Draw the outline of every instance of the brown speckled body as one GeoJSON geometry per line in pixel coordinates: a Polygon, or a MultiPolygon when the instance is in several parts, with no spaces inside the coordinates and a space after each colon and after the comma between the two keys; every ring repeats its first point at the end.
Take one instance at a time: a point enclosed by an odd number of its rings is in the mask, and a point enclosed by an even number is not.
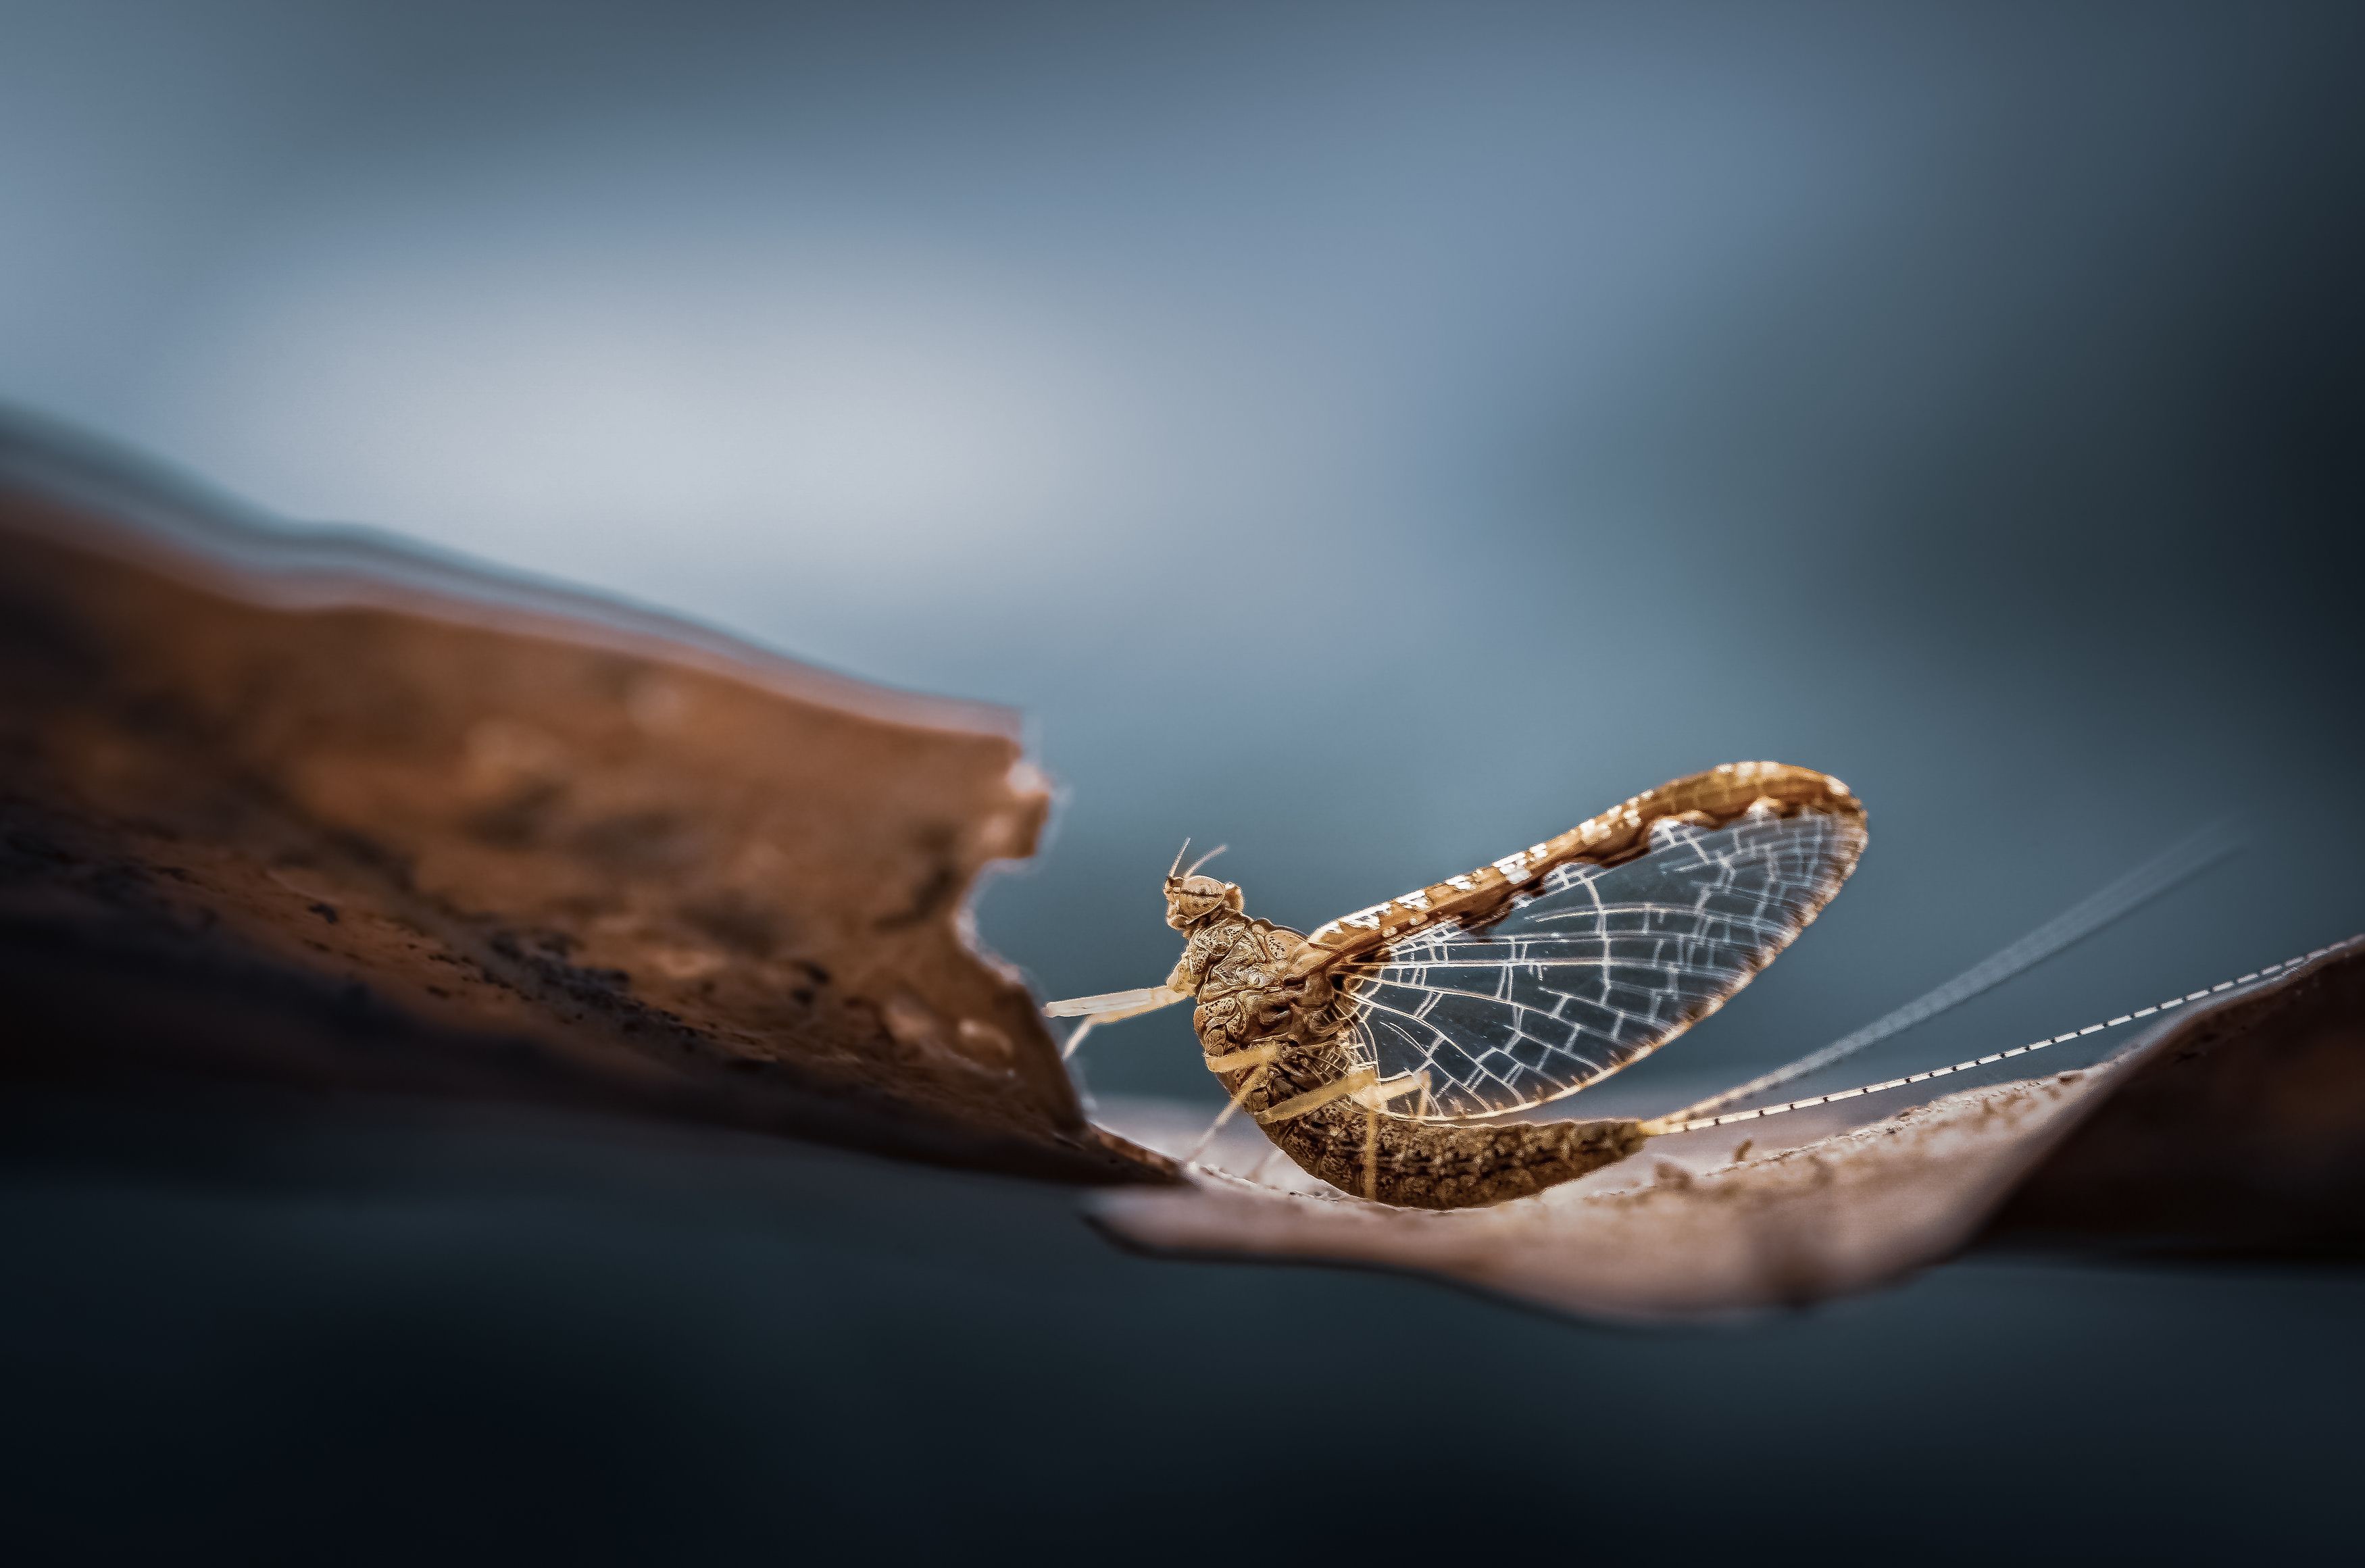
{"type": "MultiPolygon", "coordinates": [[[[1213,852],[1185,871],[1179,853],[1164,881],[1167,924],[1188,937],[1182,958],[1164,985],[1052,1002],[1048,1014],[1083,1020],[1068,1038],[1070,1054],[1091,1028],[1191,999],[1205,1062],[1241,1108],[1304,1170],[1344,1191],[1394,1205],[1441,1209],[1485,1205],[1529,1195],[1631,1156],[1662,1126],[1634,1120],[1510,1122],[1490,1119],[1574,1092],[1667,1042],[1716,1009],[1811,920],[1846,877],[1863,846],[1863,808],[1844,784],[1831,776],[1776,762],[1731,763],[1646,790],[1565,832],[1475,868],[1324,924],[1308,936],[1247,916],[1239,885],[1198,874],[1213,852]],[[1752,943],[1695,969],[1684,961],[1680,1007],[1672,971],[1658,985],[1664,1015],[1559,1079],[1530,1071],[1517,1091],[1481,1097],[1433,1052],[1395,1052],[1406,1070],[1384,1075],[1377,1047],[1356,1027],[1359,1008],[1375,1005],[1373,986],[1407,985],[1433,998],[1486,995],[1389,980],[1384,956],[1400,943],[1488,930],[1563,871],[1598,873],[1652,853],[1662,823],[1689,835],[1809,816],[1841,824],[1818,846],[1814,834],[1792,840],[1799,863],[1782,868],[1767,851],[1751,867],[1719,862],[1714,876],[1770,878],[1779,896],[1758,890],[1752,943]]],[[[1734,892],[1706,879],[1686,899],[1734,892]]],[[[1426,1002],[1391,1010],[1420,1021],[1426,1002]]],[[[1637,904],[1656,918],[1683,911],[1637,904]]]]}
{"type": "Polygon", "coordinates": [[[1485,1205],[1531,1194],[1628,1157],[1645,1142],[1639,1123],[1628,1120],[1449,1125],[1395,1115],[1343,1097],[1286,1119],[1266,1122],[1261,1115],[1293,1098],[1339,1082],[1354,1070],[1339,1042],[1347,1023],[1344,1002],[1322,969],[1296,978],[1287,973],[1305,941],[1297,935],[1224,905],[1188,924],[1189,944],[1169,984],[1195,994],[1194,1027],[1208,1058],[1230,1056],[1257,1046],[1280,1046],[1273,1060],[1216,1072],[1277,1146],[1308,1173],[1349,1193],[1397,1206],[1444,1209],[1485,1205]]]}

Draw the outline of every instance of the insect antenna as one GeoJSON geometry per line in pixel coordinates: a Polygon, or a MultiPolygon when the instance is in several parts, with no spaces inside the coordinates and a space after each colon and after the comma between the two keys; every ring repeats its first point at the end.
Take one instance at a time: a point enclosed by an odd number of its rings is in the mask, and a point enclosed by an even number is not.
{"type": "Polygon", "coordinates": [[[1187,835],[1172,862],[1166,879],[1171,881],[1179,880],[1183,856],[1187,854],[1191,840],[1187,835]]]}
{"type": "Polygon", "coordinates": [[[1189,869],[1183,873],[1186,878],[1196,874],[1201,868],[1223,853],[1228,848],[1227,845],[1219,845],[1216,848],[1208,852],[1192,864],[1189,869]]]}
{"type": "Polygon", "coordinates": [[[1833,1043],[1764,1075],[1655,1119],[1668,1125],[1708,1116],[1726,1106],[1820,1070],[1967,1002],[2098,931],[2207,868],[2239,846],[2242,837],[2224,820],[2195,834],[1954,979],[1833,1043]]]}

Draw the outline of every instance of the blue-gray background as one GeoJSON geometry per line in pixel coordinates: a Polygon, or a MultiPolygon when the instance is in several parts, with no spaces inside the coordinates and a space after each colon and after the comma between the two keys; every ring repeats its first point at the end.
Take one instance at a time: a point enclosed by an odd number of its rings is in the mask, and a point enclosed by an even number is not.
{"type": "MultiPolygon", "coordinates": [[[[1257,910],[1304,925],[1526,844],[1662,778],[1745,756],[1838,772],[1874,813],[1865,868],[1809,938],[1709,1028],[1648,1067],[1672,1092],[1823,1041],[1936,981],[2210,819],[2251,824],[2238,861],[1872,1063],[1932,1059],[2083,1023],[2365,928],[2356,622],[2365,476],[2365,24],[2347,6],[603,6],[0,4],[0,398],[136,446],[288,518],[361,524],[669,609],[869,678],[1016,705],[1066,800],[1048,854],[982,898],[982,934],[1055,995],[1149,983],[1172,960],[1152,884],[1182,834],[1224,841],[1257,910]]],[[[2050,1487],[2110,1453],[2103,1501],[2049,1493],[2035,1536],[2226,1543],[2328,1506],[2308,1467],[2356,1450],[2314,1391],[2357,1379],[2358,1282],[1956,1269],[1884,1300],[1700,1348],[1539,1327],[1416,1287],[1291,1273],[1224,1275],[1106,1259],[1039,1204],[900,1176],[902,1246],[833,1250],[834,1207],[633,1206],[641,1185],[527,1136],[360,1133],[369,1181],[311,1153],[186,1205],[174,1164],[112,1209],[53,1163],[84,1113],[39,1114],[12,1215],[62,1295],[17,1298],[71,1323],[60,1407],[113,1387],[128,1427],[194,1433],[235,1405],[248,1453],[298,1454],[329,1496],[340,1443],[530,1530],[416,1451],[491,1439],[469,1389],[520,1417],[525,1494],[582,1474],[543,1461],[560,1432],[613,1461],[620,1553],[795,1540],[803,1488],[974,1511],[991,1474],[1040,1483],[992,1520],[1099,1519],[1096,1552],[1134,1550],[1187,1514],[1214,1529],[1248,1453],[1328,1452],[1312,1515],[1381,1472],[1229,1372],[1258,1320],[1382,1361],[1407,1336],[1473,1344],[1471,1367],[1390,1418],[1465,1422],[1450,1462],[1473,1531],[1587,1529],[1580,1502],[1641,1527],[1848,1506],[1945,1484],[2044,1431],[2050,1487]],[[256,1327],[260,1302],[308,1301],[331,1381],[423,1334],[460,1361],[310,1407],[256,1327]],[[670,1470],[633,1490],[656,1439],[738,1423],[788,1445],[709,1495],[670,1470]],[[812,1376],[881,1450],[818,1463],[778,1381],[812,1376]],[[150,1297],[180,1298],[194,1270],[212,1283],[168,1322],[170,1392],[140,1405],[150,1297]],[[718,1305],[782,1289],[786,1327],[694,1351],[718,1305]],[[1057,1435],[1088,1398],[1150,1439],[1137,1465],[1057,1435]],[[886,1314],[932,1349],[844,1369],[844,1327],[886,1314]],[[1059,1253],[1057,1267],[963,1250],[978,1212],[1059,1253]],[[912,1469],[848,1389],[927,1412],[912,1469]],[[629,1279],[633,1312],[510,1327],[629,1279]],[[2127,1495],[2132,1475],[2233,1466],[2242,1483],[2127,1495]],[[320,1273],[400,1282],[410,1309],[357,1307],[320,1273]],[[1580,1405],[1680,1393],[1688,1411],[1595,1422],[1580,1405]],[[365,1209],[349,1227],[313,1224],[323,1183],[365,1209]],[[630,1418],[568,1383],[632,1382],[630,1418]],[[1075,1351],[989,1376],[1013,1345],[1075,1351]],[[950,1399],[943,1357],[982,1392],[950,1399]]],[[[1105,1035],[1089,1054],[1098,1091],[1206,1093],[1179,1019],[1105,1035]]],[[[121,1457],[115,1428],[48,1461],[86,1477],[121,1457]]]]}

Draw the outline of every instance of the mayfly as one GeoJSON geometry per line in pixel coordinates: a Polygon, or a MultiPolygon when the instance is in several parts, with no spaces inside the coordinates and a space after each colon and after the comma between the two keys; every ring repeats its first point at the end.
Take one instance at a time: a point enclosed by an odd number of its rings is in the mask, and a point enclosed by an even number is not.
{"type": "Polygon", "coordinates": [[[1441,1209],[1489,1204],[1530,1194],[1631,1156],[1653,1136],[1702,1124],[1686,1119],[1836,1059],[2057,950],[2224,853],[2224,846],[2182,848],[1908,1008],[1802,1061],[1665,1117],[1552,1121],[1496,1119],[1574,1094],[1651,1053],[1719,1009],[1814,920],[1853,870],[1867,839],[1864,809],[1844,782],[1820,772],[1776,763],[1736,763],[1649,790],[1563,834],[1464,873],[1328,923],[1307,935],[1246,914],[1240,888],[1199,872],[1215,852],[1185,869],[1179,853],[1164,881],[1167,924],[1187,936],[1184,952],[1164,985],[1052,1002],[1048,1014],[1082,1019],[1068,1041],[1070,1055],[1093,1027],[1189,1000],[1205,1065],[1230,1095],[1225,1116],[1242,1111],[1300,1168],[1339,1189],[1393,1205],[1441,1209]]]}

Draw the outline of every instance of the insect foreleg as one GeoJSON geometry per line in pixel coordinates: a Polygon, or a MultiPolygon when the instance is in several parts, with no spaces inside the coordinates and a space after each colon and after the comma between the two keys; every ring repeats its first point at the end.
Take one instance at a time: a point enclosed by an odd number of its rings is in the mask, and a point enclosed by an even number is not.
{"type": "Polygon", "coordinates": [[[1170,985],[1054,1002],[1046,1005],[1043,1012],[1049,1017],[1082,1017],[1082,1021],[1069,1036],[1061,1052],[1063,1061],[1073,1055],[1090,1030],[1101,1024],[1120,1021],[1190,999],[1192,992],[1170,985]]]}
{"type": "Polygon", "coordinates": [[[1189,998],[1192,992],[1168,984],[1128,991],[1058,1001],[1045,1004],[1044,1014],[1052,1017],[1091,1016],[1104,1023],[1152,1011],[1189,998]]]}

